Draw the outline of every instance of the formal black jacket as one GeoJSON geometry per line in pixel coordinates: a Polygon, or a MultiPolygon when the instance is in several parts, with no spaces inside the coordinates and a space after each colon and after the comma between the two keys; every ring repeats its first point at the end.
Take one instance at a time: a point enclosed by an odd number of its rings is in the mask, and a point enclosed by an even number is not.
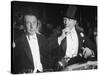
{"type": "MultiPolygon", "coordinates": [[[[75,28],[77,33],[79,44],[77,57],[74,58],[69,61],[69,65],[72,64],[79,62],[85,62],[89,60],[97,60],[97,50],[96,46],[89,38],[84,35],[84,33],[76,28],[75,28]],[[91,59],[93,58],[84,59],[83,55],[82,57],[79,55],[83,53],[83,51],[82,47],[85,47],[83,48],[87,47],[94,51],[95,55],[95,58],[91,59]]],[[[67,44],[65,39],[67,38],[65,38],[61,43],[60,49],[61,47],[62,51],[61,54],[62,52],[62,57],[64,57],[66,52],[66,47],[67,49],[66,44],[67,44]]]]}
{"type": "MultiPolygon", "coordinates": [[[[25,72],[31,69],[32,70],[34,70],[34,67],[32,55],[28,42],[25,34],[24,34],[16,40],[15,41],[15,48],[13,48],[12,55],[11,71],[13,73],[23,73],[25,70],[25,72]]],[[[37,34],[37,36],[40,52],[40,56],[41,62],[43,66],[44,71],[45,70],[48,69],[52,69],[57,61],[57,52],[58,54],[57,49],[58,47],[57,38],[50,38],[49,40],[45,39],[45,37],[43,35],[37,34]]],[[[59,57],[59,54],[58,55],[59,57]]]]}

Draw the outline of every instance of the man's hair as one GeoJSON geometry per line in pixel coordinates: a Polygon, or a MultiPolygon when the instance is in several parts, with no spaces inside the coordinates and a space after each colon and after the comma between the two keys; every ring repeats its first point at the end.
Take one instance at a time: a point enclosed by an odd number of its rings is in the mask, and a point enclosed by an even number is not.
{"type": "MultiPolygon", "coordinates": [[[[37,13],[33,12],[27,12],[29,13],[25,13],[23,17],[24,28],[26,29],[26,24],[25,26],[26,21],[25,20],[25,16],[29,15],[30,16],[35,16],[37,19],[37,27],[41,27],[39,25],[41,24],[38,24],[39,20],[39,17],[37,13]]],[[[39,31],[38,30],[38,32],[39,32],[39,31]]]]}
{"type": "Polygon", "coordinates": [[[30,9],[31,8],[27,8],[25,12],[23,14],[23,20],[25,24],[25,17],[26,15],[35,16],[38,20],[39,18],[39,16],[38,11],[30,9]]]}
{"type": "Polygon", "coordinates": [[[38,20],[38,17],[36,13],[32,12],[30,13],[25,13],[23,16],[24,22],[25,24],[25,16],[29,15],[30,16],[35,16],[38,20]]]}
{"type": "Polygon", "coordinates": [[[37,14],[35,12],[31,11],[29,12],[27,12],[23,14],[23,23],[24,27],[26,27],[25,23],[26,23],[25,17],[29,15],[30,16],[35,16],[37,19],[38,20],[37,14]]]}

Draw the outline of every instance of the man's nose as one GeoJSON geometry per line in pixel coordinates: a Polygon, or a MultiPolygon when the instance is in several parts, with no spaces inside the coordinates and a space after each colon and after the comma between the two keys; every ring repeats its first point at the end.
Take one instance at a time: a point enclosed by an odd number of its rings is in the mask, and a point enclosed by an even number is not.
{"type": "Polygon", "coordinates": [[[65,22],[67,25],[67,20],[65,22]]]}
{"type": "Polygon", "coordinates": [[[33,24],[32,25],[31,23],[30,28],[33,28],[33,24]]]}

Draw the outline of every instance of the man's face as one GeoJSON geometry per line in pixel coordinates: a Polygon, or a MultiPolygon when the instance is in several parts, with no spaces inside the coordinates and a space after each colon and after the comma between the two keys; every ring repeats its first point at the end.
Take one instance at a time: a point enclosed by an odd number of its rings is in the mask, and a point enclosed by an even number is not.
{"type": "Polygon", "coordinates": [[[75,26],[76,22],[76,20],[72,19],[71,19],[64,17],[64,23],[65,27],[69,28],[73,28],[75,26]]]}
{"type": "Polygon", "coordinates": [[[29,35],[32,35],[36,32],[37,28],[37,20],[36,16],[32,15],[27,15],[25,16],[25,20],[26,24],[25,22],[26,28],[26,29],[29,35]]]}

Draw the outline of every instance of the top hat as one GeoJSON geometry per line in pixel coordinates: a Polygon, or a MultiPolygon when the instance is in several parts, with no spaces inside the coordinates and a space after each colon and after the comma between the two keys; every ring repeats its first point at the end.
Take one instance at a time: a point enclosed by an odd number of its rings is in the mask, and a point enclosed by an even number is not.
{"type": "Polygon", "coordinates": [[[65,17],[72,19],[76,19],[76,15],[77,7],[73,5],[70,5],[67,10],[64,16],[65,17]]]}

